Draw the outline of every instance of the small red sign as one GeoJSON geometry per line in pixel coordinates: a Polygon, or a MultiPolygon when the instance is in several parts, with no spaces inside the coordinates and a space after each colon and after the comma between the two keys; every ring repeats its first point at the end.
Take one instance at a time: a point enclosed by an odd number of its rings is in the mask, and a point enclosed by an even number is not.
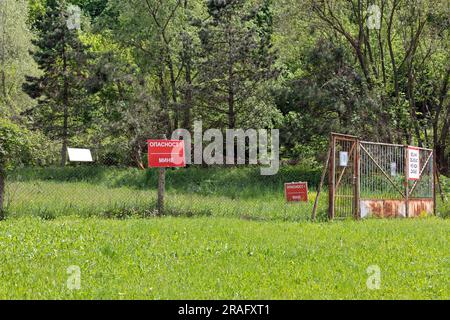
{"type": "Polygon", "coordinates": [[[149,167],[184,167],[186,166],[184,141],[180,140],[148,140],[148,163],[149,167]]]}
{"type": "Polygon", "coordinates": [[[308,200],[308,186],[307,182],[296,182],[292,183],[286,183],[285,186],[285,192],[286,200],[289,202],[307,202],[308,200]]]}

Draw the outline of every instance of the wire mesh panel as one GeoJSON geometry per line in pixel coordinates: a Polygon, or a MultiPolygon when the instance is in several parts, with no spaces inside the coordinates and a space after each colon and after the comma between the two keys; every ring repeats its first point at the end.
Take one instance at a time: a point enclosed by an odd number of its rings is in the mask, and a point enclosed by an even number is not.
{"type": "Polygon", "coordinates": [[[367,142],[361,142],[360,171],[360,195],[362,199],[392,199],[390,200],[403,199],[405,196],[404,188],[405,180],[405,153],[404,146],[398,145],[383,144],[367,142]]]}
{"type": "Polygon", "coordinates": [[[357,154],[358,146],[357,139],[349,136],[344,136],[336,135],[333,139],[334,143],[333,150],[332,171],[333,193],[333,207],[332,218],[344,218],[353,217],[357,208],[356,207],[355,197],[356,177],[357,154]]]}
{"type": "Polygon", "coordinates": [[[361,217],[373,216],[382,217],[413,217],[426,214],[431,214],[435,211],[434,160],[433,150],[429,149],[399,145],[361,141],[355,137],[336,134],[332,134],[331,149],[332,158],[330,163],[329,214],[330,218],[361,217]]]}
{"type": "Polygon", "coordinates": [[[409,198],[415,199],[426,198],[433,199],[433,184],[434,180],[433,173],[433,154],[432,150],[419,148],[419,154],[420,162],[419,160],[420,175],[420,179],[416,181],[409,181],[409,198]]]}

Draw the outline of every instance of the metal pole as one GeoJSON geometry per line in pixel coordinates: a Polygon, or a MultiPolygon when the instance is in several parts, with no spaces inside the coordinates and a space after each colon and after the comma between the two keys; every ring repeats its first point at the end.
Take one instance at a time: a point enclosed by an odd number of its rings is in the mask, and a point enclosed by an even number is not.
{"type": "Polygon", "coordinates": [[[405,150],[405,156],[404,154],[405,160],[405,209],[406,217],[409,218],[409,164],[408,153],[409,148],[408,146],[404,146],[405,150]]]}
{"type": "Polygon", "coordinates": [[[432,164],[432,189],[433,195],[432,193],[433,199],[433,215],[436,216],[436,205],[437,207],[436,198],[436,182],[437,178],[436,171],[436,163],[435,152],[433,149],[432,154],[433,159],[432,164]]]}
{"type": "Polygon", "coordinates": [[[313,208],[312,216],[311,218],[313,222],[316,221],[316,214],[318,203],[319,198],[321,191],[329,165],[331,153],[331,147],[329,147],[327,154],[327,158],[324,169],[323,170],[319,186],[318,187],[317,193],[313,208]]]}
{"type": "MultiPolygon", "coordinates": [[[[164,168],[159,168],[158,181],[158,197],[157,206],[158,216],[160,216],[164,215],[165,203],[164,204],[165,194],[165,177],[166,169],[164,168]]],[[[167,140],[167,139],[166,135],[163,135],[162,138],[163,140],[167,140]]]]}
{"type": "Polygon", "coordinates": [[[355,204],[355,210],[354,215],[356,220],[360,218],[360,209],[359,211],[360,205],[360,143],[359,139],[356,139],[355,144],[356,142],[355,157],[355,166],[354,171],[355,169],[355,178],[354,176],[355,182],[354,180],[355,186],[355,200],[354,198],[355,204]]]}
{"type": "Polygon", "coordinates": [[[329,183],[329,214],[328,212],[329,219],[333,219],[334,217],[335,191],[334,187],[335,181],[335,137],[332,133],[331,138],[331,155],[330,162],[329,183]]]}

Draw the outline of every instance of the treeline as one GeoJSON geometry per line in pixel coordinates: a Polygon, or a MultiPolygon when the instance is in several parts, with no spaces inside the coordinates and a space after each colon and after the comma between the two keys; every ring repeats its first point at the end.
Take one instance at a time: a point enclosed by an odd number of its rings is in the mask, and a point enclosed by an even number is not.
{"type": "Polygon", "coordinates": [[[129,165],[142,167],[147,138],[169,133],[178,128],[191,129],[195,120],[203,120],[203,130],[211,128],[277,128],[281,130],[282,156],[287,159],[314,162],[323,160],[330,132],[350,133],[370,140],[423,146],[436,149],[440,171],[449,173],[450,134],[449,65],[449,34],[448,3],[444,0],[350,0],[128,0],[2,0],[0,4],[0,110],[5,126],[11,122],[27,132],[21,136],[35,146],[34,160],[41,164],[66,163],[66,146],[86,146],[94,150],[98,162],[108,165],[129,165]]]}

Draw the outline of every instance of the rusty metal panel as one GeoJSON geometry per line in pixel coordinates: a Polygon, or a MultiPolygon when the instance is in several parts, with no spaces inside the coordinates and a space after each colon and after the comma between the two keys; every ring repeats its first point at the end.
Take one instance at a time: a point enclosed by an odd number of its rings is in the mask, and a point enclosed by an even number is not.
{"type": "Polygon", "coordinates": [[[360,202],[361,218],[368,217],[388,218],[399,217],[406,217],[405,202],[401,200],[361,200],[360,202]]]}
{"type": "Polygon", "coordinates": [[[417,217],[427,215],[432,215],[434,212],[434,203],[433,199],[410,199],[409,204],[409,209],[410,217],[417,217]]]}
{"type": "Polygon", "coordinates": [[[360,203],[360,212],[361,218],[365,218],[374,216],[379,217],[383,217],[384,214],[383,209],[384,209],[382,200],[362,200],[360,203]]]}
{"type": "MultiPolygon", "coordinates": [[[[405,201],[399,200],[366,200],[360,200],[360,210],[362,218],[372,217],[385,218],[406,217],[406,208],[405,201]]],[[[433,199],[411,199],[409,202],[409,217],[417,217],[425,215],[429,215],[433,214],[433,199]]]]}

